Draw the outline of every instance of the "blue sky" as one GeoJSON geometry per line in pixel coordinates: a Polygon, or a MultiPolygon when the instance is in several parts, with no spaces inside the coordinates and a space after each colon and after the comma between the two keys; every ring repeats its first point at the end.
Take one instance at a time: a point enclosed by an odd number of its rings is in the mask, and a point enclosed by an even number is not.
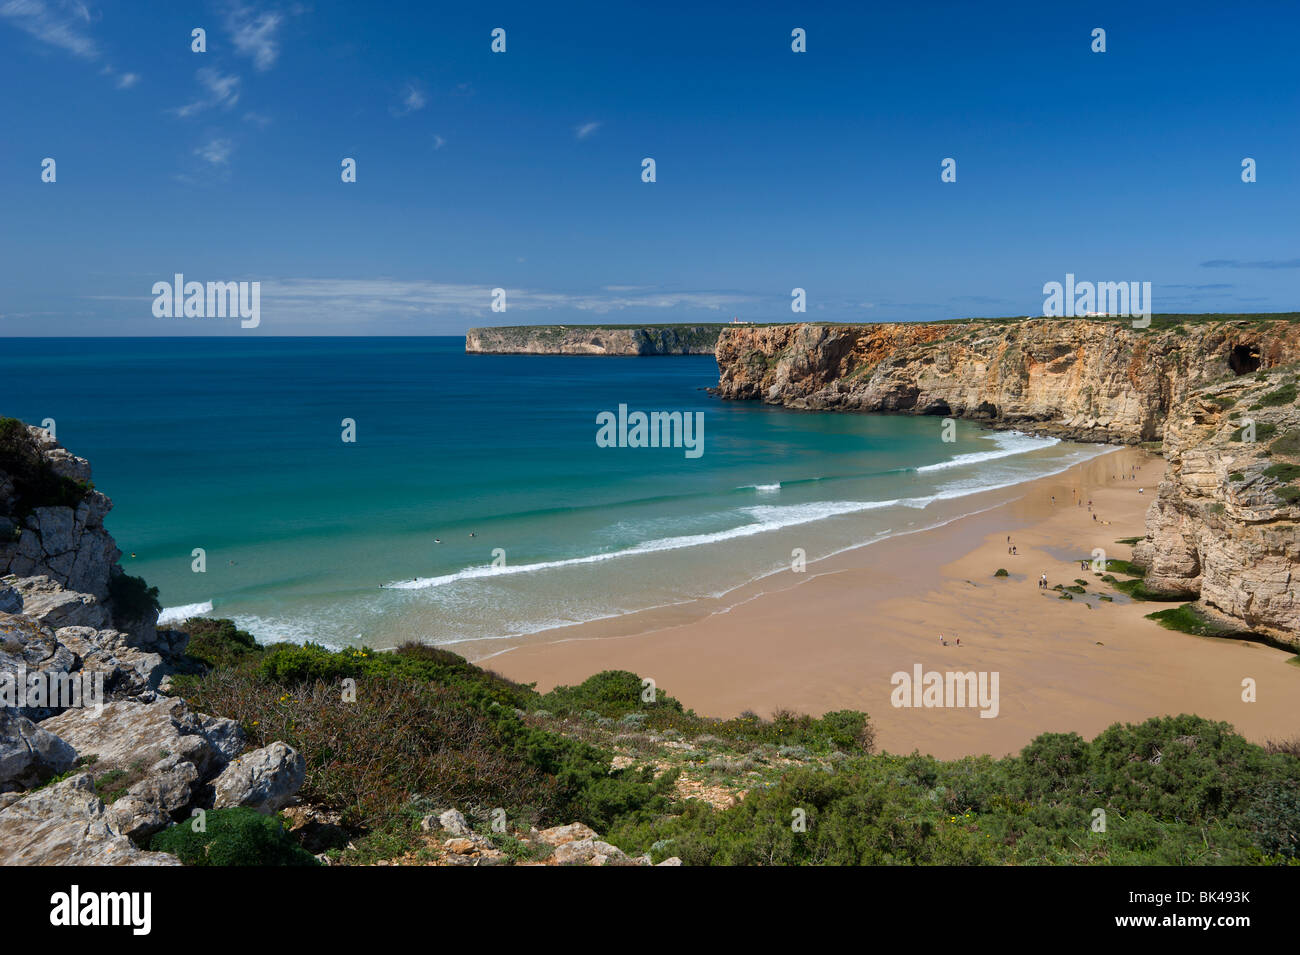
{"type": "Polygon", "coordinates": [[[884,321],[1041,313],[1045,281],[1152,281],[1155,311],[1286,311],[1300,305],[1300,75],[1294,55],[1300,4],[1124,3],[924,4],[751,4],[742,12],[697,4],[112,3],[0,0],[0,258],[0,335],[343,334],[458,334],[474,324],[791,320],[790,289],[806,288],[809,320],[884,321]],[[189,280],[262,282],[261,326],[252,331],[231,320],[154,318],[151,285],[179,271],[189,280]],[[489,311],[491,288],[507,289],[507,313],[489,311]],[[358,182],[340,182],[342,158],[357,159],[358,182]],[[957,183],[939,181],[943,158],[957,159],[957,183]],[[192,28],[207,29],[207,53],[191,52],[192,28]],[[1257,160],[1258,182],[1241,182],[1242,158],[1257,160]],[[40,182],[43,158],[57,160],[57,183],[40,182]],[[792,28],[806,29],[808,52],[791,52],[792,28]],[[1107,30],[1107,53],[1091,52],[1093,27],[1107,30]],[[506,29],[506,53],[490,52],[492,28],[506,29]],[[641,182],[642,158],[656,159],[657,183],[641,182]]]}

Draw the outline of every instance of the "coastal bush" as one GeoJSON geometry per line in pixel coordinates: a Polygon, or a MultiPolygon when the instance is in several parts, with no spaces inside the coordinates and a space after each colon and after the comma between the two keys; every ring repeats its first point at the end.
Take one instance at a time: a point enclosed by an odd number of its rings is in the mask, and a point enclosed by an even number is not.
{"type": "Polygon", "coordinates": [[[1244,480],[1244,474],[1238,471],[1234,471],[1229,476],[1229,480],[1233,482],[1239,482],[1244,480]]]}
{"type": "Polygon", "coordinates": [[[13,482],[14,492],[14,515],[20,522],[38,507],[65,507],[77,508],[94,489],[92,483],[78,481],[58,475],[43,458],[40,445],[22,421],[7,417],[0,417],[0,471],[8,473],[13,482]]]}
{"type": "MultiPolygon", "coordinates": [[[[1271,438],[1277,431],[1277,425],[1271,422],[1256,422],[1255,427],[1255,442],[1262,442],[1271,438]]],[[[1243,442],[1245,429],[1244,426],[1235,430],[1229,439],[1234,442],[1243,442]]],[[[1257,407],[1251,410],[1259,410],[1257,407]]]]}
{"type": "Polygon", "coordinates": [[[1293,455],[1300,455],[1300,430],[1292,430],[1278,438],[1270,446],[1269,450],[1276,454],[1293,455]]]}
{"type": "Polygon", "coordinates": [[[1300,465],[1280,462],[1271,465],[1264,470],[1263,474],[1267,477],[1271,478],[1280,482],[1289,482],[1293,481],[1300,476],[1300,465]]]}
{"type": "Polygon", "coordinates": [[[1275,407],[1295,403],[1297,396],[1297,387],[1295,383],[1288,383],[1260,397],[1259,403],[1265,407],[1275,407]]]}
{"type": "Polygon", "coordinates": [[[995,572],[994,577],[1008,577],[1009,575],[1008,571],[1004,568],[1000,568],[995,572]]]}
{"type": "Polygon", "coordinates": [[[1294,504],[1300,501],[1300,488],[1293,485],[1289,485],[1274,489],[1275,496],[1288,504],[1294,504]]]}
{"type": "Polygon", "coordinates": [[[313,856],[300,847],[284,829],[279,817],[264,815],[245,807],[209,810],[205,815],[205,831],[195,832],[190,821],[180,823],[155,834],[150,843],[151,850],[175,854],[186,866],[313,866],[319,864],[313,856]]]}
{"type": "Polygon", "coordinates": [[[621,826],[609,838],[627,851],[679,856],[688,864],[1044,864],[1083,863],[1187,865],[1252,863],[1293,859],[1300,825],[1300,760],[1286,753],[1271,754],[1236,735],[1227,725],[1191,716],[1157,718],[1138,725],[1114,725],[1090,742],[1073,733],[1040,735],[1017,755],[997,761],[985,756],[945,762],[919,755],[858,757],[830,772],[801,769],[786,772],[773,786],[751,792],[740,804],[719,812],[697,802],[687,802],[681,815],[621,826]],[[791,819],[796,809],[806,817],[806,832],[792,832],[791,819]],[[1091,831],[1096,809],[1106,811],[1106,832],[1091,831]]]}
{"type": "Polygon", "coordinates": [[[236,628],[232,621],[224,619],[190,618],[176,627],[190,635],[186,650],[188,657],[208,668],[233,666],[258,651],[258,645],[252,635],[236,628]]]}
{"type": "Polygon", "coordinates": [[[158,587],[150,587],[143,578],[117,572],[110,577],[109,586],[109,597],[115,622],[130,624],[155,615],[161,610],[158,587]]]}

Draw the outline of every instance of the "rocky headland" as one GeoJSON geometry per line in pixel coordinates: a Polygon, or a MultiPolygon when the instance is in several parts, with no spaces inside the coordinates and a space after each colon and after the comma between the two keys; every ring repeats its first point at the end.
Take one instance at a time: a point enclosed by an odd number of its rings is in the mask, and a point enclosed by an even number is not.
{"type": "Polygon", "coordinates": [[[694,355],[713,354],[722,325],[714,324],[695,325],[627,326],[580,326],[568,325],[506,326],[471,328],[466,335],[466,353],[634,356],[694,355]]]}
{"type": "Polygon", "coordinates": [[[145,849],[151,837],[174,824],[188,825],[198,811],[242,806],[268,815],[290,803],[304,779],[303,757],[283,742],[250,750],[238,722],[195,712],[184,699],[167,695],[172,675],[185,668],[186,633],[156,628],[158,608],[144,582],[126,576],[116,564],[119,552],[102,523],[112,501],[91,486],[89,462],[68,453],[43,430],[0,418],[0,691],[6,697],[0,701],[0,865],[179,865],[175,856],[145,849]]]}
{"type": "Polygon", "coordinates": [[[1168,465],[1147,517],[1147,536],[1134,549],[1149,591],[1196,600],[1199,610],[1288,645],[1300,647],[1300,501],[1296,383],[1300,349],[1300,319],[1161,321],[1158,315],[1150,328],[1136,329],[1125,321],[1044,319],[866,325],[799,325],[724,328],[718,340],[719,396],[728,399],[751,399],[793,408],[951,416],[1073,440],[1122,444],[1159,443],[1168,465]]]}

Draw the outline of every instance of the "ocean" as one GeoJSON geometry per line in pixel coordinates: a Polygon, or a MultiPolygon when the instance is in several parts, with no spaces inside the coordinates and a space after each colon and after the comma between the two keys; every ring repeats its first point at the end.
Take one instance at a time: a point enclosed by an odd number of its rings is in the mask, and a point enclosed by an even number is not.
{"type": "Polygon", "coordinates": [[[1052,474],[1107,449],[957,423],[948,443],[939,418],[794,411],[713,398],[718,366],[710,356],[642,358],[465,355],[463,338],[247,338],[196,339],[9,339],[0,344],[0,413],[34,423],[53,418],[61,443],[92,462],[95,484],[116,503],[106,523],[123,551],[122,567],[159,588],[167,620],[194,614],[230,617],[261,639],[388,647],[410,639],[478,647],[548,628],[725,594],[759,578],[881,539],[945,522],[973,507],[971,495],[1052,474]],[[698,414],[704,428],[697,456],[687,447],[599,446],[597,416],[621,414],[639,411],[698,414]],[[354,422],[355,441],[345,441],[345,418],[354,422]],[[195,572],[196,548],[204,554],[204,572],[195,572]]]}

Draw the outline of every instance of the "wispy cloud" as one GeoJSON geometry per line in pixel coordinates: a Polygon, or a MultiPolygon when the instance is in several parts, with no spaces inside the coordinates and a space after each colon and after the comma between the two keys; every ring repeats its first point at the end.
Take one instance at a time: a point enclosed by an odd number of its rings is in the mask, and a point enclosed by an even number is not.
{"type": "Polygon", "coordinates": [[[440,135],[434,133],[434,143],[433,147],[435,151],[440,150],[446,144],[446,140],[440,135]]]}
{"type": "Polygon", "coordinates": [[[214,137],[209,139],[194,150],[194,154],[214,166],[224,166],[228,164],[234,149],[234,144],[230,139],[214,137]]]}
{"type": "Polygon", "coordinates": [[[597,121],[587,122],[574,128],[575,136],[578,140],[583,140],[588,138],[600,128],[601,123],[597,121]]]}
{"type": "Polygon", "coordinates": [[[129,89],[137,85],[139,78],[138,74],[127,72],[118,75],[114,83],[118,89],[129,89]]]}
{"type": "Polygon", "coordinates": [[[1280,260],[1266,260],[1244,261],[1233,259],[1218,259],[1210,260],[1200,263],[1201,267],[1210,268],[1259,269],[1295,269],[1300,268],[1300,258],[1280,260]]]}
{"type": "Polygon", "coordinates": [[[203,67],[196,71],[196,78],[207,95],[184,106],[176,108],[173,112],[178,116],[187,117],[207,109],[216,107],[228,109],[234,106],[239,100],[240,76],[232,74],[223,74],[211,67],[203,67]]]}
{"type": "Polygon", "coordinates": [[[402,92],[400,105],[391,107],[390,111],[394,117],[400,117],[424,108],[427,102],[427,96],[420,87],[413,83],[408,83],[402,92]]]}
{"type": "MultiPolygon", "coordinates": [[[[276,307],[284,318],[342,323],[349,321],[358,323],[378,318],[491,315],[492,287],[485,285],[379,278],[375,279],[289,279],[261,280],[264,308],[276,307]]],[[[602,314],[630,309],[700,309],[712,311],[728,310],[756,302],[756,297],[739,293],[715,291],[671,291],[648,287],[631,287],[638,291],[619,291],[617,287],[590,292],[572,292],[506,287],[509,312],[533,314],[557,310],[602,314]]]]}
{"type": "Polygon", "coordinates": [[[285,18],[280,12],[271,11],[259,12],[244,6],[233,6],[225,16],[225,26],[231,37],[237,54],[251,59],[256,70],[265,72],[273,67],[279,55],[279,43],[276,34],[285,18]]]}
{"type": "Polygon", "coordinates": [[[89,11],[84,4],[72,2],[48,3],[43,0],[9,0],[0,6],[0,16],[42,42],[84,59],[96,59],[99,55],[99,49],[94,39],[83,27],[91,21],[89,11]]]}

